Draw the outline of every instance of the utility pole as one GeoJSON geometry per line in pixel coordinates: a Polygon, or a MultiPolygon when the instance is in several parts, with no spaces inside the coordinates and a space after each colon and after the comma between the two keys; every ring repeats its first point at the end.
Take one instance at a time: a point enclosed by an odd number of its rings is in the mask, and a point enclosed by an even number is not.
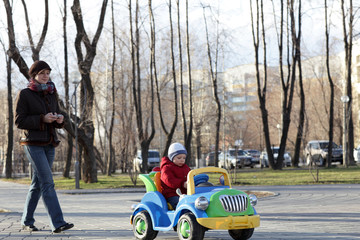
{"type": "Polygon", "coordinates": [[[346,167],[348,167],[348,154],[347,137],[347,105],[349,101],[349,96],[345,95],[343,96],[341,96],[341,100],[343,103],[343,165],[346,167]]]}
{"type": "Polygon", "coordinates": [[[77,108],[77,87],[79,86],[80,82],[81,81],[73,81],[73,84],[75,84],[75,87],[73,95],[75,99],[75,152],[76,150],[75,159],[75,188],[78,189],[80,188],[79,183],[80,173],[79,164],[78,157],[79,159],[78,152],[78,127],[77,108]]]}

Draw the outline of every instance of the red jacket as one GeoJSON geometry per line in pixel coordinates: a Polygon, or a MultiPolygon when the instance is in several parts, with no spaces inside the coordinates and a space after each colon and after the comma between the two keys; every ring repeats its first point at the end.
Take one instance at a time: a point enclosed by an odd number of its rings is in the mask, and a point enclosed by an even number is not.
{"type": "Polygon", "coordinates": [[[162,193],[166,199],[173,196],[177,196],[176,189],[180,187],[182,194],[186,194],[187,190],[186,190],[183,185],[185,184],[183,183],[187,181],[187,175],[188,173],[191,169],[185,164],[181,167],[176,165],[167,157],[163,157],[161,163],[160,170],[161,168],[161,181],[162,193]]]}

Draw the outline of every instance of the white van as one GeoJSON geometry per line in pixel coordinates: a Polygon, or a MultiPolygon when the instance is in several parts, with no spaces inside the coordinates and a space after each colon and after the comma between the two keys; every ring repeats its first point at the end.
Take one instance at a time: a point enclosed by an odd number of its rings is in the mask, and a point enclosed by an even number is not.
{"type": "MultiPolygon", "coordinates": [[[[158,150],[154,150],[152,149],[148,151],[148,171],[150,172],[154,167],[159,166],[160,166],[160,154],[158,150]]],[[[141,150],[138,150],[137,153],[136,157],[134,160],[135,165],[138,171],[139,169],[140,171],[140,166],[142,163],[142,161],[141,150]]]]}
{"type": "Polygon", "coordinates": [[[358,145],[357,148],[355,148],[353,152],[354,154],[354,158],[355,162],[360,163],[360,145],[358,145]]]}

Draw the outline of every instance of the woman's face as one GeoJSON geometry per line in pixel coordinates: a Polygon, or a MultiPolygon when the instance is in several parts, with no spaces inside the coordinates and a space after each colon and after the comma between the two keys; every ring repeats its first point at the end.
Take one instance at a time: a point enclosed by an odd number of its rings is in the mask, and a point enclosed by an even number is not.
{"type": "Polygon", "coordinates": [[[41,84],[45,84],[49,81],[50,77],[49,79],[50,74],[50,70],[45,69],[45,70],[40,71],[35,77],[35,80],[39,82],[41,84]]]}

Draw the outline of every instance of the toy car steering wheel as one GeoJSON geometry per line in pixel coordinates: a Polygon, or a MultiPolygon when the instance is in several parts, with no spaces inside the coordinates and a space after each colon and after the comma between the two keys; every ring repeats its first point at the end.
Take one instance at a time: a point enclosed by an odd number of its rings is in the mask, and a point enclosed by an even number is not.
{"type": "Polygon", "coordinates": [[[195,176],[194,177],[194,182],[195,186],[200,186],[198,185],[204,183],[208,182],[209,178],[210,177],[206,174],[200,174],[195,176]]]}

